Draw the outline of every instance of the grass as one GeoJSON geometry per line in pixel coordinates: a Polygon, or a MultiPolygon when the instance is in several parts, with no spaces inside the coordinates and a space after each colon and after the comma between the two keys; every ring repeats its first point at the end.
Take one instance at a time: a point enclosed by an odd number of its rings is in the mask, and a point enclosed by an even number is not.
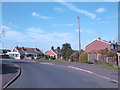
{"type": "MultiPolygon", "coordinates": [[[[119,70],[120,70],[120,68],[116,67],[116,68],[108,64],[89,64],[91,65],[104,68],[108,69],[119,70]]],[[[73,62],[75,63],[84,64],[88,64],[88,62],[80,63],[82,62],[73,62]]]]}
{"type": "Polygon", "coordinates": [[[120,70],[120,68],[116,68],[107,64],[91,64],[98,67],[102,67],[103,68],[116,70],[120,70]]]}
{"type": "Polygon", "coordinates": [[[55,60],[43,60],[40,62],[48,62],[61,64],[66,64],[66,63],[61,61],[55,60]]]}

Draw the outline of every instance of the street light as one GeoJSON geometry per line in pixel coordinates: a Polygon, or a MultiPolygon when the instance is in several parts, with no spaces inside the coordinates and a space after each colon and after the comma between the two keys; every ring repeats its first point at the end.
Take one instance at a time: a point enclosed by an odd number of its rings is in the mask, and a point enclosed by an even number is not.
{"type": "Polygon", "coordinates": [[[80,56],[81,46],[80,33],[80,17],[79,14],[77,18],[78,20],[78,29],[79,41],[78,40],[79,46],[79,62],[80,60],[80,56]]]}

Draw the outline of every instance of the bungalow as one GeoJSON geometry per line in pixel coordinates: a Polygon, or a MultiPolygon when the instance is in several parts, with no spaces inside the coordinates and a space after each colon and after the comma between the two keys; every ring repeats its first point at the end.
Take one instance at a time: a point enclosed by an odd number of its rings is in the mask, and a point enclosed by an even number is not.
{"type": "Polygon", "coordinates": [[[44,56],[44,54],[40,49],[36,48],[32,48],[18,47],[18,46],[14,48],[13,51],[8,53],[11,58],[20,59],[36,59],[38,57],[43,58],[44,56]]]}
{"type": "Polygon", "coordinates": [[[7,56],[8,54],[10,58],[16,59],[20,59],[20,53],[18,52],[7,52],[7,56]]]}
{"type": "Polygon", "coordinates": [[[56,58],[54,59],[60,59],[61,57],[61,53],[59,49],[54,49],[56,50],[50,50],[45,53],[45,55],[47,55],[51,57],[51,56],[54,57],[56,58]]]}
{"type": "Polygon", "coordinates": [[[119,45],[113,41],[114,42],[110,42],[103,40],[99,37],[99,38],[93,41],[85,46],[85,51],[88,52],[95,52],[102,49],[106,49],[106,48],[110,51],[119,52],[120,50],[120,45],[119,45]]]}
{"type": "Polygon", "coordinates": [[[6,55],[7,52],[11,52],[11,50],[7,49],[0,49],[0,55],[6,55]]]}
{"type": "Polygon", "coordinates": [[[9,55],[7,55],[7,52],[11,52],[11,50],[7,49],[0,49],[0,58],[4,59],[2,58],[7,59],[9,59],[9,55]]]}

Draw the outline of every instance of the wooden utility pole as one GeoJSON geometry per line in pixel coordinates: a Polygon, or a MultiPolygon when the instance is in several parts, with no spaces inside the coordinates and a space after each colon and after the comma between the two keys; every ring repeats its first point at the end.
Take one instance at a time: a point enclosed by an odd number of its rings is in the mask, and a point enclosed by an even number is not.
{"type": "Polygon", "coordinates": [[[79,62],[80,60],[80,56],[81,46],[80,33],[80,16],[76,17],[78,18],[78,31],[79,39],[78,44],[79,42],[79,62]]]}

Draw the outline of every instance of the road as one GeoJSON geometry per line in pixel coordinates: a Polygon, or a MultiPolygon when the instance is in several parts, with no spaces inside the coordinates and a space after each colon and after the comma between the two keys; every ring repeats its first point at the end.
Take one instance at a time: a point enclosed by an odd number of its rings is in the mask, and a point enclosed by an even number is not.
{"type": "Polygon", "coordinates": [[[18,79],[13,82],[8,88],[118,88],[118,83],[114,83],[111,81],[104,78],[99,77],[99,76],[88,73],[81,71],[76,70],[65,66],[52,64],[39,62],[36,62],[28,60],[3,60],[3,62],[7,62],[5,63],[11,62],[16,64],[21,67],[21,74],[18,79]]]}

